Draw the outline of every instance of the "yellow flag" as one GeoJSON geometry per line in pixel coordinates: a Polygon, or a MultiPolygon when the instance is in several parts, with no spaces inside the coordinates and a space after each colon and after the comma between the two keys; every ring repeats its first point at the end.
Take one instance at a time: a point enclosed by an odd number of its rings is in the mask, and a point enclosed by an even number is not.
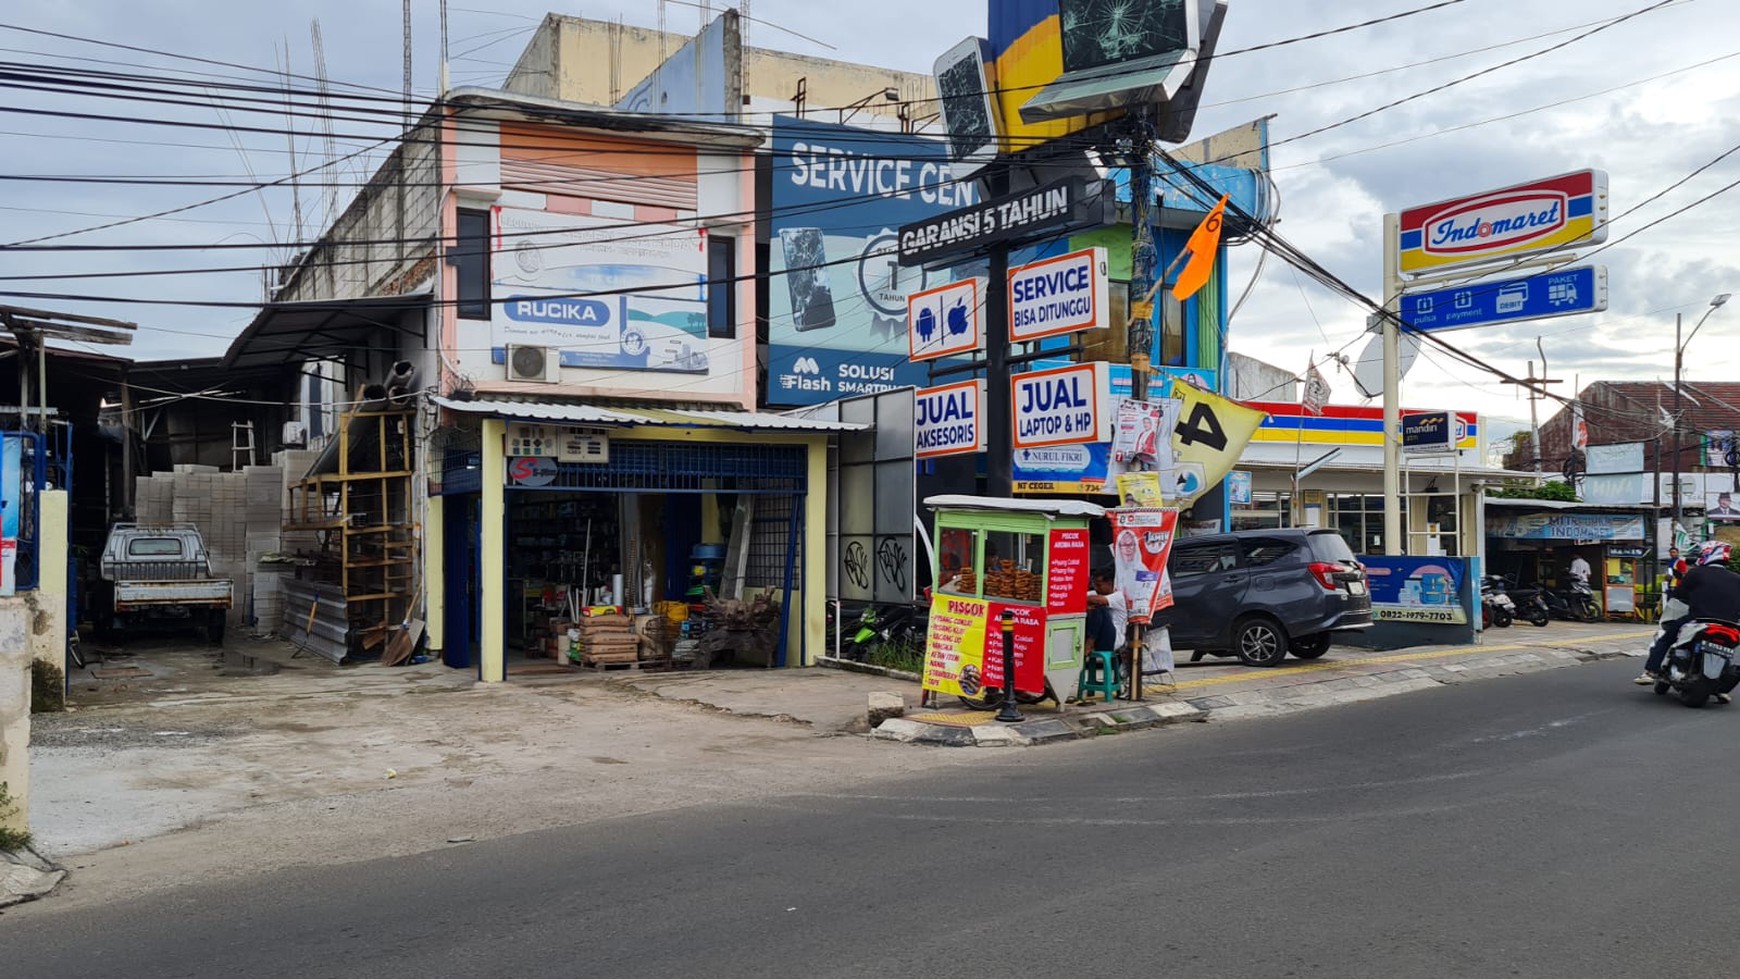
{"type": "Polygon", "coordinates": [[[1183,303],[1201,289],[1209,281],[1218,250],[1225,208],[1229,195],[1224,195],[1193,232],[1186,245],[1186,249],[1190,256],[1171,291],[1175,299],[1183,303]]]}
{"type": "Polygon", "coordinates": [[[1172,440],[1175,458],[1174,485],[1166,488],[1168,501],[1176,500],[1182,505],[1187,505],[1223,479],[1236,465],[1241,454],[1262,422],[1268,417],[1267,413],[1173,379],[1170,396],[1182,402],[1172,440]]]}

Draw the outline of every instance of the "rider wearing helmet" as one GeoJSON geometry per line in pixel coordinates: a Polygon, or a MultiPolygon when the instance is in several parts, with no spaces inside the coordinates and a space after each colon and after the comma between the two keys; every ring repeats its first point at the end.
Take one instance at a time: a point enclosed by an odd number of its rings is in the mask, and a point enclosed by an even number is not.
{"type": "MultiPolygon", "coordinates": [[[[1654,685],[1667,654],[1685,621],[1693,619],[1716,619],[1731,622],[1740,621],[1740,575],[1729,570],[1727,564],[1732,552],[1731,545],[1721,541],[1709,541],[1699,546],[1692,556],[1691,567],[1669,595],[1660,631],[1652,645],[1644,672],[1633,681],[1640,685],[1654,685]]],[[[1731,698],[1726,694],[1717,694],[1718,703],[1729,703],[1731,698]]]]}

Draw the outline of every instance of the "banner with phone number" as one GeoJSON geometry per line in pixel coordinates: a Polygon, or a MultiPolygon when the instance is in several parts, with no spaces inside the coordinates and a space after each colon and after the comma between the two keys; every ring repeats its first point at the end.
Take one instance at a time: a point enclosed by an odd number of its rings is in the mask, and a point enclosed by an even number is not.
{"type": "Polygon", "coordinates": [[[1000,624],[1004,609],[1015,612],[1015,684],[1018,692],[1038,694],[1045,692],[1044,651],[1047,618],[1043,608],[937,594],[933,599],[927,634],[922,688],[954,696],[981,697],[987,689],[1001,688],[1003,682],[1000,624]]]}

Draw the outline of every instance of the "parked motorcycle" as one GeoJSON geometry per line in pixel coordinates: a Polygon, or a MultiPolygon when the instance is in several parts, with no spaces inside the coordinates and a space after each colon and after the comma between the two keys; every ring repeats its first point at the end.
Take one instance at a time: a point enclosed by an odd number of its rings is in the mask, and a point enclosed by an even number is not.
{"type": "Polygon", "coordinates": [[[1537,627],[1546,627],[1552,616],[1550,607],[1543,595],[1543,588],[1522,588],[1512,587],[1507,589],[1507,594],[1515,605],[1515,617],[1524,620],[1537,627]]]}
{"type": "Polygon", "coordinates": [[[860,613],[856,630],[846,643],[843,651],[846,658],[860,662],[868,661],[871,653],[877,646],[885,643],[910,641],[917,632],[916,609],[911,605],[880,607],[868,603],[860,613]]]}
{"type": "Polygon", "coordinates": [[[1484,575],[1481,579],[1482,621],[1483,628],[1508,628],[1517,616],[1517,608],[1515,603],[1506,591],[1504,578],[1499,575],[1484,575]]]}
{"type": "Polygon", "coordinates": [[[1599,621],[1602,614],[1587,583],[1573,582],[1571,588],[1559,590],[1541,588],[1540,596],[1545,603],[1552,617],[1568,621],[1591,623],[1599,621]]]}
{"type": "Polygon", "coordinates": [[[1654,686],[1654,692],[1661,696],[1673,690],[1687,707],[1702,707],[1714,694],[1731,692],[1740,682],[1740,625],[1713,619],[1695,619],[1683,624],[1664,662],[1661,677],[1654,686]]]}

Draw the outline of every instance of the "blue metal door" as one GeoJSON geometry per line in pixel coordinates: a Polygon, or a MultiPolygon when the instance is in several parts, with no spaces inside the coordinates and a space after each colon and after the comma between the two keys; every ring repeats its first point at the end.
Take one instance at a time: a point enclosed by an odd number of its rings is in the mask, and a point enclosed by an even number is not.
{"type": "Polygon", "coordinates": [[[449,667],[463,669],[472,668],[480,637],[478,601],[480,526],[480,496],[476,494],[446,496],[443,513],[445,542],[444,561],[445,597],[443,628],[443,661],[449,667]]]}

